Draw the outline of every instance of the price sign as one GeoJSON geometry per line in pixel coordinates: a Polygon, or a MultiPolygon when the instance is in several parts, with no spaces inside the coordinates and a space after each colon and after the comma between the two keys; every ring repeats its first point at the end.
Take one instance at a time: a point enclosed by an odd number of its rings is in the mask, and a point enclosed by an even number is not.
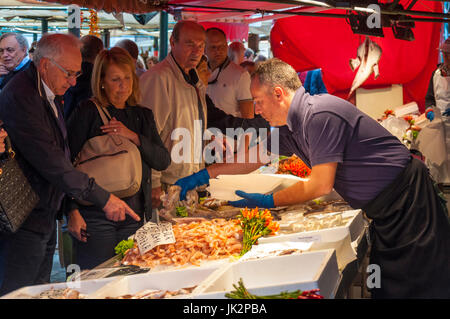
{"type": "Polygon", "coordinates": [[[174,243],[176,242],[171,223],[165,222],[157,224],[152,222],[148,222],[137,231],[134,237],[137,243],[141,255],[152,249],[157,246],[161,245],[174,243]]]}

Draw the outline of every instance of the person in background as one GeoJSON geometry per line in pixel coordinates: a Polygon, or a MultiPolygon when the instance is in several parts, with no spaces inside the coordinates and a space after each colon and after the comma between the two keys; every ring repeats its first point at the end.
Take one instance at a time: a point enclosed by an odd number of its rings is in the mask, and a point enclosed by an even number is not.
{"type": "Polygon", "coordinates": [[[243,43],[236,41],[230,44],[228,48],[228,55],[229,59],[235,63],[235,64],[240,65],[244,60],[245,47],[243,43]]]}
{"type": "MultiPolygon", "coordinates": [[[[259,116],[252,119],[247,119],[243,118],[235,117],[226,113],[215,106],[213,101],[209,97],[206,93],[207,112],[207,116],[208,120],[207,127],[210,128],[216,128],[220,130],[224,136],[227,134],[226,129],[229,128],[241,128],[245,130],[252,127],[256,129],[263,128],[270,130],[270,125],[263,119],[259,116]]],[[[208,67],[207,62],[207,58],[204,54],[196,68],[200,79],[207,88],[208,82],[211,72],[208,67]]]]}
{"type": "Polygon", "coordinates": [[[253,50],[251,48],[247,48],[244,53],[244,61],[249,61],[253,62],[254,58],[255,58],[255,54],[253,50]]]}
{"type": "Polygon", "coordinates": [[[19,33],[10,32],[6,33],[3,33],[0,39],[0,92],[4,88],[9,81],[19,72],[27,69],[30,65],[31,61],[28,55],[28,43],[25,37],[19,33]]]}
{"type": "Polygon", "coordinates": [[[213,101],[215,105],[227,113],[236,117],[247,118],[254,118],[253,102],[250,90],[250,74],[244,69],[229,59],[227,54],[228,50],[226,35],[220,28],[209,28],[206,32],[206,43],[205,52],[208,58],[209,67],[212,72],[207,90],[208,94],[213,101]]]}
{"type": "Polygon", "coordinates": [[[37,42],[38,41],[33,41],[28,51],[29,58],[32,60],[33,58],[33,54],[36,48],[37,42]]]}
{"type": "Polygon", "coordinates": [[[426,117],[431,121],[435,118],[434,110],[439,110],[442,115],[450,116],[450,39],[447,39],[440,45],[439,49],[442,53],[443,57],[443,63],[438,65],[438,67],[432,74],[429,82],[429,86],[425,97],[426,117]]]}
{"type": "Polygon", "coordinates": [[[74,111],[68,122],[68,138],[71,151],[71,158],[75,159],[87,140],[103,134],[117,135],[127,138],[137,146],[141,154],[142,164],[142,181],[139,191],[134,195],[123,200],[140,216],[140,222],[128,217],[123,221],[116,221],[108,220],[96,207],[79,205],[73,200],[70,206],[68,228],[73,237],[76,254],[76,261],[82,269],[90,269],[111,258],[115,255],[114,248],[119,242],[134,234],[142,225],[144,220],[150,220],[152,211],[151,198],[151,169],[162,170],[167,168],[170,162],[170,156],[159,137],[151,109],[139,107],[140,93],[139,82],[134,70],[135,66],[134,61],[126,50],[116,47],[100,52],[94,64],[92,79],[93,98],[99,106],[107,109],[112,118],[108,124],[104,125],[96,106],[92,100],[86,100],[74,111]],[[90,234],[89,238],[83,236],[84,230],[90,234]]]}
{"type": "Polygon", "coordinates": [[[62,107],[62,97],[69,87],[75,85],[77,76],[81,73],[81,56],[79,40],[71,34],[45,34],[38,42],[33,61],[28,69],[16,75],[10,82],[7,89],[0,92],[0,117],[4,122],[3,126],[10,137],[22,169],[40,200],[16,233],[0,237],[0,295],[25,286],[49,283],[56,241],[56,219],[61,218],[61,209],[65,195],[81,200],[89,201],[98,207],[99,214],[105,214],[106,218],[112,220],[125,220],[125,216],[129,215],[136,220],[140,219],[126,203],[96,184],[95,180],[74,168],[71,161],[66,129],[62,107]]]}
{"type": "Polygon", "coordinates": [[[91,83],[91,78],[93,66],[96,57],[101,50],[103,50],[103,43],[101,39],[92,35],[87,35],[80,38],[82,46],[81,48],[82,62],[82,74],[77,79],[76,86],[70,87],[64,95],[64,116],[66,120],[69,118],[72,112],[78,105],[82,101],[91,97],[92,96],[91,83]]]}
{"type": "Polygon", "coordinates": [[[171,51],[165,59],[143,74],[140,78],[140,84],[143,94],[142,105],[153,110],[157,129],[164,144],[171,154],[175,145],[179,144],[181,138],[172,139],[172,132],[178,128],[189,131],[190,140],[186,141],[191,149],[189,158],[179,162],[173,161],[167,169],[161,172],[152,172],[152,189],[153,206],[157,207],[161,204],[160,199],[162,191],[166,191],[168,186],[174,184],[177,179],[191,174],[204,167],[204,161],[201,153],[203,144],[202,137],[207,125],[207,110],[205,98],[205,87],[199,79],[195,69],[203,55],[205,44],[205,29],[197,22],[182,20],[175,25],[170,40],[171,51]],[[196,142],[195,137],[200,138],[196,142]]]}
{"type": "Polygon", "coordinates": [[[138,77],[147,71],[144,59],[143,58],[141,55],[138,55],[136,63],[136,73],[138,77]]]}
{"type": "Polygon", "coordinates": [[[310,95],[314,95],[319,94],[328,93],[324,83],[322,79],[322,73],[321,69],[314,69],[316,70],[311,70],[307,72],[305,80],[303,83],[303,85],[305,89],[310,95]]]}
{"type": "Polygon", "coordinates": [[[267,57],[261,54],[258,54],[254,60],[255,63],[257,64],[263,62],[267,60],[267,57]]]}
{"type": "MultiPolygon", "coordinates": [[[[246,193],[239,190],[235,193],[244,199],[229,202],[232,206],[270,208],[293,205],[311,200],[329,193],[334,188],[354,209],[361,208],[372,221],[369,231],[371,242],[370,263],[379,266],[380,285],[371,290],[372,298],[450,298],[450,270],[449,266],[450,246],[450,226],[444,203],[424,163],[412,157],[408,149],[396,138],[374,120],[345,100],[328,94],[310,96],[302,86],[297,74],[291,66],[278,59],[271,59],[260,64],[252,79],[251,89],[255,102],[255,111],[263,116],[275,127],[287,125],[292,136],[291,151],[303,160],[307,166],[312,168],[308,181],[300,181],[289,187],[271,194],[246,193]]],[[[183,192],[208,183],[210,178],[214,178],[221,174],[247,174],[266,163],[260,158],[252,163],[214,164],[201,171],[177,181],[183,192]]],[[[266,150],[273,150],[269,145],[266,150]]]]}
{"type": "Polygon", "coordinates": [[[159,62],[158,58],[154,56],[147,58],[146,65],[147,66],[147,70],[149,70],[159,62]]]}
{"type": "Polygon", "coordinates": [[[139,50],[138,46],[137,45],[134,41],[128,39],[124,39],[119,41],[115,44],[115,47],[119,47],[125,49],[131,56],[135,62],[135,71],[138,77],[139,78],[146,70],[145,71],[145,66],[141,65],[138,64],[139,50]]]}
{"type": "Polygon", "coordinates": [[[251,61],[245,61],[241,63],[240,66],[247,70],[251,76],[255,71],[257,66],[255,62],[251,61]]]}

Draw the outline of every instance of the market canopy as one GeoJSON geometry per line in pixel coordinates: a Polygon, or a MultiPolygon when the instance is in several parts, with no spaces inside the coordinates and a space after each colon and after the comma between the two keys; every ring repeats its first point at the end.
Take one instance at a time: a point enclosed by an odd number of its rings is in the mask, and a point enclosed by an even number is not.
{"type": "MultiPolygon", "coordinates": [[[[329,93],[346,98],[356,73],[349,67],[349,60],[357,57],[358,46],[362,43],[365,37],[353,33],[346,19],[328,18],[324,24],[324,18],[320,19],[312,17],[291,17],[276,21],[271,32],[271,47],[274,55],[290,64],[298,71],[322,68],[323,80],[329,93]],[[292,30],[299,30],[299,32],[292,32],[292,30]]],[[[375,80],[372,74],[361,87],[369,89],[389,86],[393,84],[403,84],[404,104],[415,100],[423,112],[425,95],[431,75],[438,62],[438,48],[440,41],[441,24],[417,21],[412,29],[415,38],[414,42],[396,39],[391,29],[384,28],[384,37],[370,37],[383,49],[379,64],[380,75],[375,80]]],[[[440,2],[420,1],[416,5],[417,9],[434,13],[442,13],[442,6],[440,2]]],[[[403,3],[408,1],[399,1],[403,3]]]]}

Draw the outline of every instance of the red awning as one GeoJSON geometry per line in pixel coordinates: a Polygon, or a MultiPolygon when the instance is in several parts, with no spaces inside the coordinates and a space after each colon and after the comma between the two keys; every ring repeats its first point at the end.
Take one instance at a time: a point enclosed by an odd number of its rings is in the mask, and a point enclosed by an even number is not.
{"type": "MultiPolygon", "coordinates": [[[[329,93],[346,98],[356,73],[350,69],[349,60],[356,57],[359,44],[364,40],[364,36],[354,34],[345,19],[337,18],[292,17],[277,20],[271,32],[271,43],[273,55],[292,65],[298,72],[318,68],[322,68],[323,80],[329,93]]],[[[379,65],[380,76],[375,80],[372,74],[362,87],[367,88],[381,87],[396,84],[403,84],[404,104],[416,100],[423,111],[424,105],[424,100],[430,77],[438,62],[438,52],[435,48],[439,47],[441,23],[416,22],[413,31],[416,40],[412,42],[395,39],[392,30],[384,27],[384,38],[371,37],[383,50],[379,65]]],[[[438,2],[418,1],[414,8],[416,10],[436,12],[442,12],[442,4],[438,2]]]]}

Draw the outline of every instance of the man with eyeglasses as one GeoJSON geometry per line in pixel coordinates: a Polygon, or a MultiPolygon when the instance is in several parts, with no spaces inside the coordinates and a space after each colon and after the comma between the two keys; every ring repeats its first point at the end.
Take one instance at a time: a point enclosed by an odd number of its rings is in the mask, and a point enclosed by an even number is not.
{"type": "Polygon", "coordinates": [[[9,81],[19,72],[27,69],[30,65],[31,61],[28,56],[28,43],[25,37],[18,33],[9,32],[3,34],[0,38],[0,91],[4,88],[9,81]]]}
{"type": "Polygon", "coordinates": [[[250,90],[250,75],[246,70],[235,63],[227,56],[228,52],[228,48],[226,35],[220,28],[209,28],[206,32],[206,41],[205,52],[208,58],[208,64],[211,71],[211,75],[208,84],[207,93],[217,107],[221,109],[225,112],[236,117],[249,118],[254,118],[254,109],[253,102],[250,90]]]}
{"type": "Polygon", "coordinates": [[[56,241],[56,219],[61,217],[64,195],[80,200],[88,201],[103,209],[108,219],[115,221],[125,220],[125,216],[129,215],[136,220],[140,219],[126,203],[97,185],[94,179],[74,168],[70,160],[70,153],[67,140],[67,133],[63,115],[62,97],[69,87],[75,85],[77,77],[81,75],[81,57],[79,40],[74,36],[66,34],[47,34],[41,38],[34,53],[33,62],[27,70],[18,74],[0,94],[0,116],[9,135],[24,173],[40,200],[18,231],[11,235],[0,234],[0,296],[22,286],[49,283],[56,241]]]}

